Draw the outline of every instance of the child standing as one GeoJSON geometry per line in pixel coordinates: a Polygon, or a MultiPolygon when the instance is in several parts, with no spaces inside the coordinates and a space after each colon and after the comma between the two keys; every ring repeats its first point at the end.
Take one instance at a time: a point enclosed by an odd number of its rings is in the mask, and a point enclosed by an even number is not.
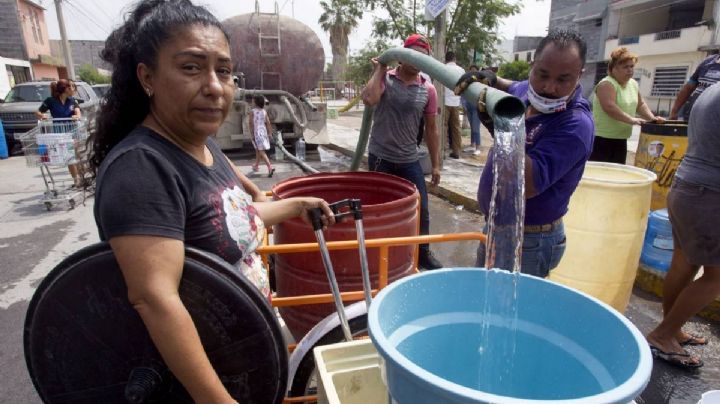
{"type": "Polygon", "coordinates": [[[270,146],[269,135],[272,131],[272,127],[267,113],[264,109],[265,99],[263,95],[256,95],[253,99],[255,107],[251,109],[249,116],[249,128],[252,135],[252,143],[256,152],[256,160],[252,167],[253,171],[258,171],[260,160],[264,161],[268,169],[268,177],[272,177],[275,171],[266,153],[270,146]]]}

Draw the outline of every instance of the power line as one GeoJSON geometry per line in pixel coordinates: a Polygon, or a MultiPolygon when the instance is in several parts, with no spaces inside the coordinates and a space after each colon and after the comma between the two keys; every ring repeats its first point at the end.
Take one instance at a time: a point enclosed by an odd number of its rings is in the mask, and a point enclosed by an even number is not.
{"type": "Polygon", "coordinates": [[[109,26],[112,26],[115,22],[115,20],[101,7],[99,5],[95,0],[88,2],[91,4],[95,7],[95,9],[99,10],[102,15],[104,15],[109,23],[109,26]]]}
{"type": "Polygon", "coordinates": [[[109,34],[105,27],[101,26],[96,20],[95,18],[91,16],[87,13],[80,7],[74,4],[74,0],[72,3],[70,0],[64,0],[64,3],[68,5],[77,12],[83,15],[85,18],[80,20],[86,20],[90,22],[95,26],[100,29],[101,32],[106,36],[110,35],[109,34]]]}
{"type": "Polygon", "coordinates": [[[76,34],[72,36],[80,36],[81,38],[94,37],[96,36],[96,32],[90,28],[93,28],[86,24],[79,24],[74,21],[79,20],[85,21],[85,18],[80,16],[73,8],[67,7],[62,6],[65,17],[65,23],[66,27],[74,27],[73,30],[76,34]]]}

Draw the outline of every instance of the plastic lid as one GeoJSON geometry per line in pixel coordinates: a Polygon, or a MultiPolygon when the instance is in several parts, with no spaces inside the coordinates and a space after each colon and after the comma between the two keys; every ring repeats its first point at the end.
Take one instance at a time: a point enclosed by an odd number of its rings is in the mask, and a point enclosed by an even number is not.
{"type": "MultiPolygon", "coordinates": [[[[114,256],[108,245],[102,242],[78,251],[55,267],[39,286],[29,306],[24,329],[25,357],[31,378],[43,402],[126,403],[125,390],[132,372],[137,384],[156,384],[150,390],[152,402],[192,403],[190,397],[164,364],[138,314],[128,301],[125,283],[114,256]]],[[[188,248],[179,293],[195,324],[210,361],[231,395],[241,402],[280,403],[284,397],[287,380],[287,352],[277,320],[266,299],[233,267],[214,255],[188,248]]]]}

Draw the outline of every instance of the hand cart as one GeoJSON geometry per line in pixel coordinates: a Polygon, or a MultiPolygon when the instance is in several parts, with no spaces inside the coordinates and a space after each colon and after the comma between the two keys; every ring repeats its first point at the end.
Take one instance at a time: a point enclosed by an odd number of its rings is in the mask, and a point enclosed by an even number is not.
{"type": "MultiPolygon", "coordinates": [[[[86,121],[69,118],[51,119],[38,121],[38,125],[26,133],[17,135],[17,139],[21,142],[28,167],[39,167],[45,186],[45,191],[42,196],[41,203],[50,211],[55,203],[67,202],[72,210],[80,198],[85,196],[84,191],[73,184],[69,186],[64,185],[68,180],[59,180],[55,178],[60,172],[59,168],[63,168],[75,164],[79,165],[84,164],[86,152],[86,144],[88,136],[86,121]]],[[[79,174],[84,171],[79,167],[79,174]]]]}
{"type": "MultiPolygon", "coordinates": [[[[396,246],[464,240],[485,240],[483,233],[462,233],[442,235],[414,236],[364,240],[359,203],[349,200],[332,205],[335,216],[352,216],[355,220],[359,239],[325,242],[322,232],[321,211],[311,214],[319,243],[306,243],[263,246],[257,251],[261,254],[321,251],[329,280],[335,278],[327,251],[359,249],[364,291],[339,293],[336,285],[329,294],[273,298],[271,307],[266,298],[233,266],[215,255],[187,247],[179,294],[192,317],[212,364],[230,394],[241,402],[276,403],[315,403],[315,366],[312,350],[315,346],[330,344],[358,337],[365,333],[367,303],[378,290],[370,290],[363,255],[365,248],[379,248],[379,289],[388,284],[388,250],[396,246]],[[273,307],[334,302],[339,310],[320,322],[296,345],[286,346],[273,307]],[[343,308],[344,302],[356,302],[343,308]]],[[[24,329],[25,356],[31,379],[44,403],[192,403],[192,399],[164,364],[136,310],[127,302],[127,288],[113,253],[107,243],[99,243],[85,248],[68,257],[55,267],[39,285],[28,308],[24,329]]]]}

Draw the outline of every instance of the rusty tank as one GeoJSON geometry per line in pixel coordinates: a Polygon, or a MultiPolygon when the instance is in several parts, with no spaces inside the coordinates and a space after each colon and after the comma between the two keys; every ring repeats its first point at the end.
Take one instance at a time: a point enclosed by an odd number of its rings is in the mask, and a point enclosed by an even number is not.
{"type": "Polygon", "coordinates": [[[306,143],[312,145],[329,143],[326,128],[326,105],[322,103],[312,103],[309,94],[317,85],[323,73],[325,58],[323,46],[315,32],[300,21],[279,14],[276,3],[274,13],[261,13],[256,1],[256,12],[229,17],[221,22],[230,36],[231,55],[234,61],[234,73],[237,77],[238,88],[236,92],[234,105],[215,138],[223,149],[238,148],[251,139],[248,123],[248,115],[252,107],[252,97],[259,94],[267,98],[266,109],[275,133],[280,132],[284,144],[293,144],[296,139],[303,137],[306,143]]]}
{"type": "Polygon", "coordinates": [[[221,23],[230,34],[231,52],[234,62],[234,71],[243,73],[246,89],[284,90],[296,96],[302,95],[315,88],[323,73],[325,58],[323,47],[318,37],[313,30],[301,22],[289,17],[272,13],[249,13],[228,18],[221,23]]]}

